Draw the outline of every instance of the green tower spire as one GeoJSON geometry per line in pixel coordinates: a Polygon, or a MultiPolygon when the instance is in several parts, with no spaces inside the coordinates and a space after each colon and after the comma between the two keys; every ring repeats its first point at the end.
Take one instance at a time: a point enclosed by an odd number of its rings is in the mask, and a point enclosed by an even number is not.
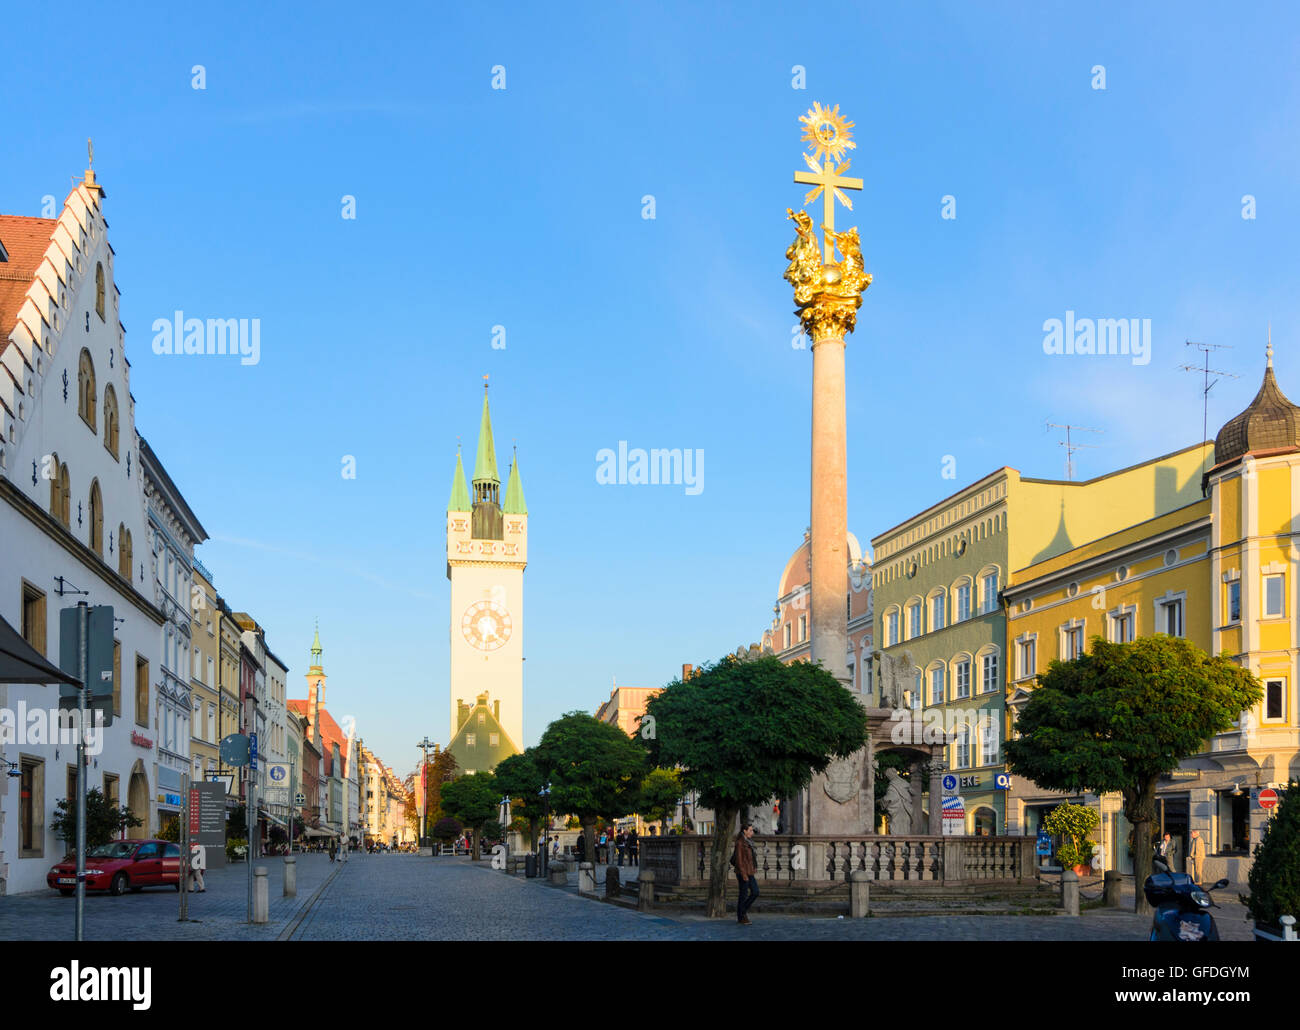
{"type": "Polygon", "coordinates": [[[527,509],[518,469],[518,461],[516,452],[511,463],[503,512],[507,514],[527,514],[527,509]]]}
{"type": "Polygon", "coordinates": [[[485,390],[481,421],[473,479],[474,483],[487,482],[500,484],[496,460],[487,394],[487,386],[485,382],[485,390]]]}
{"type": "Polygon", "coordinates": [[[452,488],[447,511],[471,511],[471,504],[465,478],[461,455],[458,447],[452,488]]]}

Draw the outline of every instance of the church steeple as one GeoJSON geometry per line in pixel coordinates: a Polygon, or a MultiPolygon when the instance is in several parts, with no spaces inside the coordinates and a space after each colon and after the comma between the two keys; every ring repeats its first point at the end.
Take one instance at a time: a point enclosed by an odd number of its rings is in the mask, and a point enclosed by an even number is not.
{"type": "Polygon", "coordinates": [[[503,540],[503,523],[500,502],[500,483],[497,468],[487,393],[488,385],[486,381],[474,474],[472,483],[473,497],[471,524],[471,539],[494,540],[503,540]]]}
{"type": "Polygon", "coordinates": [[[458,446],[452,489],[447,508],[448,511],[469,511],[471,507],[460,450],[458,446]]]}
{"type": "Polygon", "coordinates": [[[319,628],[317,622],[315,630],[315,634],[313,644],[310,651],[312,660],[307,676],[324,676],[322,661],[322,649],[319,637],[319,628]]]}
{"type": "Polygon", "coordinates": [[[503,510],[505,514],[528,514],[518,470],[518,461],[517,454],[515,452],[510,468],[503,510]]]}
{"type": "Polygon", "coordinates": [[[485,389],[473,481],[476,486],[481,483],[492,483],[499,486],[499,482],[487,393],[488,385],[485,381],[485,389]]]}

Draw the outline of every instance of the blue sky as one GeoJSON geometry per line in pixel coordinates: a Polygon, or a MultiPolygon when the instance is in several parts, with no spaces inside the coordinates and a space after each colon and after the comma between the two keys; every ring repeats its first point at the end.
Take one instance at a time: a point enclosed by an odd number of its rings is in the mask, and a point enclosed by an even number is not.
{"type": "Polygon", "coordinates": [[[228,3],[217,13],[138,5],[112,17],[93,5],[12,9],[2,91],[0,211],[38,215],[45,193],[63,199],[93,137],[114,248],[138,424],[213,537],[199,551],[225,597],[264,623],[300,697],[314,621],[319,616],[332,711],[356,716],[362,737],[403,773],[417,760],[416,739],[448,737],[448,606],[443,521],[458,437],[473,454],[484,374],[489,374],[501,472],[516,440],[531,518],[526,594],[526,739],[568,709],[594,710],[617,682],[647,686],[758,638],[770,617],[779,574],[807,524],[810,352],[791,348],[792,296],[781,275],[792,233],[784,209],[802,202],[799,116],[816,101],[835,103],[856,123],[852,169],[866,184],[838,225],[859,225],[872,283],[848,346],[849,526],[864,541],[1004,463],[1044,477],[1063,474],[1064,454],[1046,420],[1104,429],[1076,459],[1082,479],[1196,442],[1201,428],[1200,381],[1177,367],[1196,360],[1185,339],[1232,345],[1212,360],[1238,375],[1211,392],[1210,434],[1255,394],[1270,318],[1281,387],[1300,399],[1300,344],[1294,252],[1300,218],[1296,48],[1300,17],[1281,5],[1225,15],[1216,5],[842,5],[830,15],[792,6],[578,5],[445,11],[420,5],[359,14],[353,5],[317,3],[309,14],[228,3]],[[150,324],[180,308],[191,316],[260,318],[261,363],[152,354],[150,324]],[[704,450],[705,488],[598,485],[595,453],[618,442],[704,450]],[[1077,316],[1152,319],[1152,360],[1043,354],[1044,320],[1077,316]],[[945,454],[956,458],[957,481],[940,478],[945,454]],[[341,218],[343,195],[356,197],[356,220],[341,218]],[[940,218],[943,196],[956,197],[956,219],[940,218]],[[193,65],[205,66],[206,90],[191,88],[193,65]],[[806,67],[806,90],[792,89],[793,66],[806,67]],[[356,457],[356,479],[341,477],[343,455],[356,457]],[[1092,89],[1094,65],[1105,66],[1106,90],[1092,89]],[[1242,219],[1243,195],[1255,196],[1256,218],[1242,219]],[[506,89],[491,89],[495,65],[505,67],[506,89]]]}

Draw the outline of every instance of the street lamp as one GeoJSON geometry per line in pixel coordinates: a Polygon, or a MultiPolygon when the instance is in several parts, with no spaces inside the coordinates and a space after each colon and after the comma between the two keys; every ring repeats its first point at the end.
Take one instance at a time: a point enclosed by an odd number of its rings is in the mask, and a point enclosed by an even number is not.
{"type": "Polygon", "coordinates": [[[542,800],[543,808],[543,831],[540,842],[541,854],[539,865],[542,877],[546,877],[548,873],[548,866],[550,826],[550,798],[552,787],[550,781],[539,792],[539,796],[542,800]]]}
{"type": "Polygon", "coordinates": [[[437,751],[438,745],[430,741],[426,735],[423,740],[415,745],[423,751],[423,761],[420,772],[421,780],[420,831],[417,849],[423,846],[423,842],[427,837],[428,832],[427,823],[428,793],[428,749],[432,746],[437,751]]]}

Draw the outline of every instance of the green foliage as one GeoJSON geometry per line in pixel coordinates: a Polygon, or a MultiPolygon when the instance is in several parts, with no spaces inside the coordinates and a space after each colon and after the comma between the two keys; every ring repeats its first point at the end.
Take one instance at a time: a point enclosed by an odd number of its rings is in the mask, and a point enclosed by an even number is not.
{"type": "Polygon", "coordinates": [[[498,827],[499,810],[502,793],[494,775],[489,772],[476,772],[441,785],[441,805],[443,812],[461,821],[474,835],[473,857],[477,860],[479,856],[479,846],[485,826],[498,827]]]}
{"type": "Polygon", "coordinates": [[[852,755],[865,745],[868,729],[865,711],[855,697],[819,666],[799,661],[788,666],[773,656],[741,661],[730,655],[685,681],[676,680],[648,702],[647,714],[655,716],[655,736],[646,742],[654,762],[661,767],[681,766],[683,783],[699,793],[701,805],[718,810],[755,806],[774,796],[791,797],[810,782],[813,772],[823,772],[832,758],[852,755]]]}
{"type": "Polygon", "coordinates": [[[510,796],[512,816],[521,816],[530,821],[542,818],[543,803],[540,794],[546,783],[546,779],[537,765],[535,748],[528,748],[524,752],[509,756],[497,764],[494,772],[501,794],[510,796]]]}
{"type": "Polygon", "coordinates": [[[227,838],[238,838],[246,841],[247,831],[246,806],[242,804],[231,809],[229,815],[226,827],[227,838]]]}
{"type": "MultiPolygon", "coordinates": [[[[1263,691],[1257,679],[1227,656],[1211,657],[1188,641],[1162,634],[1119,645],[1094,636],[1090,651],[1069,662],[1052,661],[1020,713],[1016,728],[1021,736],[1004,744],[1010,770],[1044,787],[1073,794],[1121,792],[1126,814],[1139,840],[1146,836],[1155,814],[1155,793],[1159,777],[1177,768],[1181,760],[1201,751],[1211,737],[1230,728],[1243,711],[1259,702],[1263,691]]],[[[1140,884],[1150,874],[1152,854],[1141,847],[1134,856],[1134,876],[1140,884]]],[[[1135,906],[1138,913],[1150,911],[1142,891],[1136,891],[1135,906]]]]}
{"type": "Polygon", "coordinates": [[[1266,826],[1263,838],[1254,851],[1254,861],[1249,874],[1250,895],[1244,901],[1257,926],[1279,928],[1281,916],[1290,914],[1300,919],[1300,781],[1290,781],[1266,826]]]}
{"type": "Polygon", "coordinates": [[[451,817],[444,817],[436,822],[431,829],[430,834],[434,839],[447,843],[460,837],[464,831],[464,825],[458,820],[451,817]]]}
{"type": "Polygon", "coordinates": [[[180,839],[180,825],[178,816],[169,816],[165,818],[158,835],[158,839],[166,841],[178,843],[180,839]]]}
{"type": "MultiPolygon", "coordinates": [[[[133,815],[127,806],[113,806],[99,788],[89,788],[86,793],[86,843],[88,849],[106,844],[119,837],[124,829],[142,826],[142,821],[133,815]]],[[[58,799],[55,813],[51,820],[50,827],[56,838],[75,848],[76,836],[76,799],[58,799]]]]}
{"type": "Polygon", "coordinates": [[[233,862],[247,857],[248,843],[247,839],[231,837],[226,842],[225,849],[228,862],[233,862]]]}
{"type": "Polygon", "coordinates": [[[1100,826],[1099,813],[1091,807],[1066,802],[1053,809],[1043,821],[1043,826],[1051,835],[1061,838],[1062,842],[1056,854],[1064,868],[1090,864],[1095,848],[1094,843],[1086,838],[1100,826]]]}
{"type": "Polygon", "coordinates": [[[572,830],[573,829],[578,829],[582,826],[578,818],[578,817],[570,815],[566,820],[566,829],[572,830]]]}
{"type": "Polygon", "coordinates": [[[642,781],[637,808],[640,815],[646,819],[663,823],[675,812],[678,803],[685,791],[679,771],[673,769],[653,768],[642,781]]]}

